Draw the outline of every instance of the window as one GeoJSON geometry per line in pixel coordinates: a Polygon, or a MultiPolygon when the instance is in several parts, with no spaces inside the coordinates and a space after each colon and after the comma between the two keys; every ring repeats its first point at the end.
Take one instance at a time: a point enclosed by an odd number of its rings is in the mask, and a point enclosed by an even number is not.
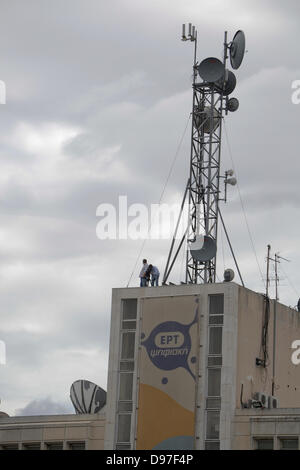
{"type": "Polygon", "coordinates": [[[221,393],[221,369],[219,368],[217,369],[208,369],[208,397],[220,397],[221,393]]]}
{"type": "Polygon", "coordinates": [[[82,442],[79,441],[75,442],[69,442],[68,445],[69,449],[72,450],[85,450],[85,442],[82,442]]]}
{"type": "Polygon", "coordinates": [[[24,443],[22,447],[23,449],[24,450],[40,450],[40,443],[26,443],[25,444],[24,443]]]}
{"type": "Polygon", "coordinates": [[[221,409],[221,399],[220,397],[216,398],[212,397],[210,397],[206,399],[206,408],[209,409],[221,409]]]}
{"type": "Polygon", "coordinates": [[[216,411],[207,411],[207,423],[206,438],[209,439],[219,439],[219,430],[220,416],[220,412],[216,411]]]}
{"type": "Polygon", "coordinates": [[[63,443],[61,442],[54,442],[50,443],[46,443],[46,450],[63,450],[63,443]]]}
{"type": "Polygon", "coordinates": [[[222,315],[210,315],[209,318],[209,324],[212,325],[216,325],[220,324],[221,325],[223,324],[223,320],[224,316],[222,315]]]}
{"type": "Polygon", "coordinates": [[[131,419],[131,415],[129,414],[119,414],[118,419],[118,442],[130,442],[130,435],[131,419]]]}
{"type": "Polygon", "coordinates": [[[134,358],[135,340],[135,333],[133,332],[127,332],[122,334],[122,349],[121,358],[124,359],[132,359],[134,358]]]}
{"type": "Polygon", "coordinates": [[[125,330],[135,330],[136,328],[136,321],[123,321],[122,324],[122,329],[125,330]]]}
{"type": "Polygon", "coordinates": [[[220,448],[220,441],[205,441],[205,450],[219,450],[220,448]]]}
{"type": "Polygon", "coordinates": [[[130,401],[132,400],[133,378],[133,374],[131,373],[120,373],[120,385],[119,396],[119,400],[130,401]]]}
{"type": "Polygon", "coordinates": [[[221,355],[222,353],[222,327],[210,327],[209,330],[209,354],[216,355],[221,355]]]}
{"type": "Polygon", "coordinates": [[[1,449],[4,450],[18,450],[19,446],[18,448],[18,444],[5,444],[7,445],[2,445],[1,449]]]}
{"type": "Polygon", "coordinates": [[[206,434],[205,449],[210,450],[216,450],[220,448],[220,443],[219,439],[220,431],[220,419],[221,399],[221,377],[222,355],[222,331],[224,308],[224,294],[215,294],[213,295],[209,295],[209,326],[208,333],[209,337],[207,367],[207,386],[206,409],[206,434]]]}
{"type": "Polygon", "coordinates": [[[219,315],[224,313],[224,295],[222,294],[215,294],[209,296],[209,314],[212,315],[219,315]]]}
{"type": "Polygon", "coordinates": [[[222,356],[208,356],[208,367],[213,366],[222,366],[222,356]]]}
{"type": "Polygon", "coordinates": [[[123,305],[123,320],[132,320],[136,319],[137,315],[137,299],[125,299],[122,301],[123,305]]]}
{"type": "Polygon", "coordinates": [[[116,446],[116,450],[131,450],[131,445],[127,444],[117,444],[116,446]]]}
{"type": "Polygon", "coordinates": [[[273,450],[273,438],[267,438],[263,439],[255,439],[256,446],[256,450],[273,450]]]}
{"type": "Polygon", "coordinates": [[[121,361],[120,364],[120,371],[133,371],[134,369],[134,361],[121,361]]]}
{"type": "Polygon", "coordinates": [[[298,438],[280,438],[280,450],[298,450],[298,438]]]}
{"type": "Polygon", "coordinates": [[[118,411],[121,412],[132,412],[132,402],[130,401],[119,401],[118,406],[118,411]]]}
{"type": "Polygon", "coordinates": [[[117,449],[122,449],[126,450],[131,448],[130,442],[131,432],[131,415],[133,411],[133,374],[135,367],[134,358],[135,360],[135,343],[136,337],[135,333],[137,325],[137,298],[133,299],[122,299],[121,337],[121,350],[119,360],[119,392],[117,408],[117,437],[115,445],[117,449]]]}

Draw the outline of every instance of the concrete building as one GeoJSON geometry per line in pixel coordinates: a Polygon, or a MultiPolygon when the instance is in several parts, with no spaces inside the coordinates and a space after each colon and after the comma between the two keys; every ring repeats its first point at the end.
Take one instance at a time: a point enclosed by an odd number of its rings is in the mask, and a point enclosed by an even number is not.
{"type": "Polygon", "coordinates": [[[63,450],[82,449],[133,449],[183,450],[194,449],[235,449],[239,450],[262,449],[299,449],[300,431],[300,348],[300,313],[232,282],[214,284],[188,285],[143,288],[113,289],[108,377],[107,404],[100,414],[21,417],[8,417],[0,412],[0,450],[19,449],[63,450]]]}
{"type": "Polygon", "coordinates": [[[293,364],[292,357],[294,340],[300,340],[300,314],[296,311],[231,282],[213,284],[166,286],[151,288],[113,289],[112,306],[105,444],[106,449],[249,449],[271,445],[271,439],[275,448],[285,445],[298,445],[300,406],[300,365],[293,364]]]}
{"type": "Polygon", "coordinates": [[[105,416],[102,412],[98,414],[62,415],[20,417],[14,417],[0,416],[0,450],[100,450],[104,449],[104,438],[105,416]]]}
{"type": "Polygon", "coordinates": [[[280,408],[278,409],[260,409],[255,410],[251,409],[237,409],[233,421],[233,434],[232,449],[237,450],[300,450],[300,408],[280,408]]]}

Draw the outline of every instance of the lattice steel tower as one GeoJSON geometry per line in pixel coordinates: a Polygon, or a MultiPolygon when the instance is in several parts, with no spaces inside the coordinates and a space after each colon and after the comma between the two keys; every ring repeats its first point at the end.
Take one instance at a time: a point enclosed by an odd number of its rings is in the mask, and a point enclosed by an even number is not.
{"type": "Polygon", "coordinates": [[[226,192],[227,184],[236,184],[236,179],[232,177],[232,170],[227,171],[224,176],[220,176],[220,166],[222,123],[225,114],[229,111],[236,111],[239,105],[237,98],[229,98],[236,85],[236,79],[234,73],[226,69],[228,56],[234,69],[239,67],[243,59],[245,48],[245,37],[243,31],[238,31],[231,43],[227,43],[227,31],[224,36],[224,54],[222,62],[216,58],[210,57],[204,60],[198,65],[196,57],[197,51],[197,30],[189,23],[188,36],[185,35],[185,25],[183,25],[182,40],[194,42],[193,86],[192,122],[190,164],[190,172],[175,233],[172,242],[164,274],[163,282],[165,284],[186,238],[188,243],[188,247],[186,255],[186,283],[201,283],[216,282],[216,259],[219,212],[219,201],[226,200],[226,192]],[[188,202],[188,218],[187,227],[173,256],[179,220],[183,215],[186,202],[188,202]],[[225,192],[222,199],[220,195],[220,181],[223,177],[225,184],[225,192]]]}

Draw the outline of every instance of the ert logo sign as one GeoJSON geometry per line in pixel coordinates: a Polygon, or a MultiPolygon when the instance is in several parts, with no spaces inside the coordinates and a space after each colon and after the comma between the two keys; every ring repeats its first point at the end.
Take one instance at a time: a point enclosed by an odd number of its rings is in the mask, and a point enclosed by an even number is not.
{"type": "MultiPolygon", "coordinates": [[[[192,343],[190,333],[190,329],[198,320],[198,306],[197,308],[194,320],[189,324],[184,324],[174,321],[168,321],[158,324],[151,332],[147,339],[144,339],[146,334],[142,333],[142,346],[144,346],[153,365],[162,370],[173,370],[182,367],[188,371],[195,380],[195,376],[191,370],[189,363],[189,357],[191,350],[192,343]]],[[[190,361],[192,364],[196,362],[196,357],[191,357],[190,361]]]]}

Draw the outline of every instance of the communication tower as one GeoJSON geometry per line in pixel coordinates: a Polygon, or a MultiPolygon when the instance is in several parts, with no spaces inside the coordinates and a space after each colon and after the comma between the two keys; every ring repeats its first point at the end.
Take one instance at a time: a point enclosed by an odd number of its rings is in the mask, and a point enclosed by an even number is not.
{"type": "Polygon", "coordinates": [[[185,241],[187,242],[185,283],[211,283],[216,281],[216,263],[217,239],[219,215],[219,202],[227,198],[227,184],[236,185],[232,170],[228,170],[224,176],[220,175],[221,140],[222,134],[222,120],[227,113],[236,111],[239,106],[238,100],[230,96],[236,85],[236,78],[233,72],[227,69],[228,58],[233,69],[238,69],[242,62],[245,50],[245,36],[242,30],[237,31],[232,41],[228,43],[226,31],[224,35],[224,52],[222,61],[214,57],[209,57],[197,63],[197,32],[195,26],[189,23],[187,36],[185,24],[182,29],[182,41],[190,41],[194,43],[193,83],[192,122],[189,178],[186,187],[177,224],[171,245],[164,273],[163,284],[166,283],[175,263],[177,257],[185,241]],[[176,243],[179,224],[184,212],[185,203],[188,203],[188,219],[184,233],[180,241],[176,243]],[[220,197],[220,178],[224,178],[225,188],[224,198],[220,197]]]}

